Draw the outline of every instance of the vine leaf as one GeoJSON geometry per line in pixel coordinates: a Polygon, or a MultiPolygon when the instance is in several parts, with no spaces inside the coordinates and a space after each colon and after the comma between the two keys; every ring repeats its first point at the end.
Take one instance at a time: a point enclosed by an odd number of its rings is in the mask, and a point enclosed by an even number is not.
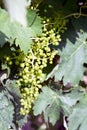
{"type": "Polygon", "coordinates": [[[60,113],[61,113],[66,116],[70,115],[72,111],[72,107],[75,106],[76,102],[77,104],[77,101],[81,100],[82,96],[83,97],[85,92],[82,90],[81,89],[79,86],[77,88],[73,89],[72,90],[70,93],[66,94],[62,94],[62,93],[58,91],[58,93],[57,93],[51,89],[47,87],[43,87],[42,92],[43,93],[40,93],[37,99],[34,104],[33,111],[34,109],[34,115],[38,115],[42,113],[43,111],[45,119],[47,122],[49,118],[49,122],[53,124],[53,125],[55,124],[58,119],[59,121],[60,113]],[[79,87],[81,91],[80,93],[79,89],[79,87]]]}
{"type": "Polygon", "coordinates": [[[7,79],[4,85],[7,89],[8,91],[14,93],[20,97],[21,96],[20,91],[20,89],[17,83],[17,80],[13,80],[7,79]]]}
{"type": "Polygon", "coordinates": [[[35,35],[41,35],[42,33],[42,29],[41,18],[37,13],[35,10],[32,10],[28,9],[27,12],[27,17],[29,29],[30,27],[31,29],[35,35]]]}
{"type": "Polygon", "coordinates": [[[64,49],[63,47],[63,50],[59,52],[59,54],[61,58],[61,63],[56,66],[55,67],[52,71],[47,77],[47,79],[53,76],[55,77],[55,81],[61,80],[63,78],[64,83],[66,86],[67,82],[70,82],[73,86],[78,84],[81,79],[82,81],[84,70],[85,72],[85,69],[83,65],[84,61],[85,63],[87,59],[87,33],[83,32],[82,33],[78,33],[79,39],[78,37],[75,43],[76,44],[72,44],[68,39],[65,47],[64,49]]]}
{"type": "MultiPolygon", "coordinates": [[[[23,50],[26,54],[29,48],[32,43],[32,38],[42,33],[41,32],[41,31],[39,31],[35,28],[39,28],[40,30],[42,29],[40,28],[41,26],[41,21],[38,17],[38,15],[36,18],[33,22],[31,27],[23,27],[18,23],[14,22],[16,21],[11,21],[7,12],[4,10],[0,8],[0,33],[1,31],[0,36],[0,38],[2,42],[0,44],[2,46],[4,45],[6,41],[9,41],[11,46],[14,42],[15,43],[17,47],[18,45],[21,49],[22,50],[23,50]],[[36,26],[36,24],[34,23],[38,23],[37,26],[37,27],[36,26]],[[40,27],[39,27],[39,26],[40,24],[40,27]]],[[[33,19],[33,16],[32,17],[33,19]]]]}
{"type": "Polygon", "coordinates": [[[14,110],[13,119],[14,123],[17,123],[20,128],[24,125],[24,123],[28,122],[27,121],[27,116],[24,116],[20,114],[20,109],[21,105],[20,100],[21,95],[19,87],[17,83],[16,84],[16,80],[12,80],[8,79],[5,84],[4,84],[7,89],[9,93],[13,98],[12,100],[11,100],[14,106],[14,110]]]}
{"type": "Polygon", "coordinates": [[[59,106],[60,102],[58,98],[58,95],[54,95],[56,94],[50,89],[46,87],[44,87],[42,91],[43,91],[39,96],[35,103],[34,108],[34,115],[37,115],[42,113],[42,112],[46,113],[45,118],[47,116],[48,117],[50,122],[53,124],[55,124],[55,123],[59,118],[60,114],[58,113],[61,113],[57,111],[60,111],[60,107],[59,106]]]}
{"type": "Polygon", "coordinates": [[[33,109],[34,111],[34,115],[38,115],[42,113],[43,112],[44,112],[44,116],[47,122],[48,118],[50,120],[48,121],[54,125],[59,118],[60,116],[60,112],[63,112],[63,114],[66,113],[66,114],[69,113],[70,110],[69,109],[66,104],[63,104],[63,102],[61,102],[59,95],[55,92],[49,88],[47,87],[43,87],[42,91],[43,92],[39,94],[41,95],[39,95],[37,100],[35,101],[33,109]]]}
{"type": "Polygon", "coordinates": [[[5,34],[0,31],[0,47],[2,47],[5,43],[7,38],[5,34]]]}
{"type": "Polygon", "coordinates": [[[87,95],[84,95],[81,99],[80,101],[73,110],[73,111],[69,118],[69,125],[68,123],[69,127],[69,130],[82,130],[87,129],[87,115],[86,117],[87,113],[87,95]]]}
{"type": "Polygon", "coordinates": [[[8,99],[6,95],[8,95],[7,91],[3,91],[1,92],[0,93],[0,129],[3,130],[9,130],[9,127],[12,126],[13,116],[14,109],[13,105],[9,99],[9,97],[8,99]]]}
{"type": "Polygon", "coordinates": [[[79,86],[75,88],[74,86],[74,89],[71,90],[71,92],[64,94],[60,95],[60,99],[63,103],[69,105],[67,106],[71,107],[77,103],[83,96],[85,92],[85,90],[84,90],[79,86]]]}

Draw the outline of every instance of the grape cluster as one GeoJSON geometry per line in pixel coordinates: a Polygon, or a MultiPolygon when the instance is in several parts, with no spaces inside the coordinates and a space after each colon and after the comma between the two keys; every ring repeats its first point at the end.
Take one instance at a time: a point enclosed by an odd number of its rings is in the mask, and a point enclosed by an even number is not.
{"type": "Polygon", "coordinates": [[[23,63],[23,60],[25,56],[25,54],[19,49],[12,51],[12,53],[11,54],[7,56],[7,55],[4,56],[4,60],[2,60],[6,62],[4,63],[7,64],[10,68],[14,63],[15,66],[19,66],[22,61],[23,63]]]}
{"type": "Polygon", "coordinates": [[[46,76],[46,75],[43,71],[43,69],[47,67],[48,63],[51,64],[53,63],[53,59],[56,54],[58,53],[57,51],[50,48],[50,45],[58,45],[61,40],[59,33],[58,35],[55,28],[50,29],[46,24],[49,23],[49,19],[48,18],[46,22],[44,19],[43,24],[43,32],[41,36],[42,37],[39,37],[35,38],[33,44],[32,44],[30,49],[28,53],[25,57],[23,62],[20,64],[21,70],[20,74],[19,75],[20,78],[19,79],[17,82],[18,84],[21,88],[21,94],[22,92],[21,99],[21,105],[24,107],[21,107],[21,114],[28,114],[30,111],[33,103],[36,99],[38,96],[40,89],[41,91],[43,81],[45,80],[46,76]]]}
{"type": "Polygon", "coordinates": [[[14,64],[20,68],[20,73],[16,76],[19,77],[17,84],[19,85],[21,92],[21,104],[22,106],[20,110],[20,113],[24,115],[29,113],[35,100],[37,99],[39,92],[40,92],[43,85],[42,84],[44,81],[46,77],[46,73],[44,71],[47,67],[48,63],[51,64],[53,63],[54,56],[59,52],[55,50],[51,48],[50,49],[50,45],[58,45],[61,40],[60,35],[58,29],[58,27],[53,24],[52,23],[51,19],[44,18],[44,20],[42,22],[43,26],[42,29],[43,31],[41,36],[33,39],[33,45],[32,43],[30,50],[29,48],[28,54],[24,54],[24,53],[20,51],[20,49],[15,52],[12,53],[12,56],[6,58],[6,62],[10,65],[14,64]],[[8,63],[12,62],[11,63],[11,64],[8,63]]]}

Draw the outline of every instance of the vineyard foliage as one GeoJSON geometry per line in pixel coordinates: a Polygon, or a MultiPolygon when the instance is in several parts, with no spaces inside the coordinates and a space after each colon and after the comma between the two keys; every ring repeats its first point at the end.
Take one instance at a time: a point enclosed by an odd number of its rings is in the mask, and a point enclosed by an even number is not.
{"type": "Polygon", "coordinates": [[[34,116],[43,115],[46,124],[55,126],[56,122],[60,121],[60,120],[65,118],[66,126],[62,121],[62,125],[68,130],[85,130],[87,127],[87,73],[87,19],[87,2],[82,1],[80,4],[79,1],[61,0],[34,0],[28,1],[27,2],[26,12],[27,26],[25,27],[18,22],[14,20],[12,21],[9,15],[4,6],[3,1],[0,1],[0,63],[0,130],[10,130],[11,127],[14,130],[22,129],[22,126],[27,122],[27,118],[29,115],[34,116]]]}
{"type": "Polygon", "coordinates": [[[83,62],[84,64],[87,58],[87,43],[86,39],[87,37],[87,33],[82,32],[84,33],[81,34],[78,34],[78,38],[76,40],[75,44],[71,43],[68,39],[66,42],[66,47],[62,49],[63,50],[59,52],[59,54],[61,58],[60,60],[61,60],[59,64],[54,68],[53,72],[51,72],[51,75],[50,73],[48,78],[52,77],[53,76],[55,77],[55,81],[61,80],[64,75],[63,81],[65,86],[66,85],[68,81],[69,82],[73,85],[71,86],[77,85],[82,78],[83,78],[83,74],[85,70],[84,65],[83,67],[83,62]],[[58,69],[54,69],[57,68],[58,65],[58,69]]]}
{"type": "Polygon", "coordinates": [[[32,15],[28,15],[28,18],[26,19],[30,19],[33,21],[29,21],[29,26],[30,26],[29,28],[21,27],[21,25],[14,22],[15,23],[12,23],[7,12],[1,9],[0,10],[0,30],[2,35],[1,36],[1,40],[0,45],[3,46],[7,41],[11,43],[10,44],[11,46],[14,42],[14,38],[15,40],[15,45],[17,46],[19,45],[21,50],[22,50],[26,53],[27,53],[29,48],[30,44],[32,44],[32,38],[36,36],[41,34],[41,21],[39,17],[39,15],[38,17],[35,11],[29,11],[28,13],[32,15]],[[4,35],[6,36],[3,36],[4,35]]]}
{"type": "Polygon", "coordinates": [[[8,130],[9,128],[13,123],[12,124],[13,116],[14,108],[11,102],[10,103],[10,98],[11,98],[13,97],[6,97],[7,94],[8,96],[10,95],[6,92],[8,91],[2,91],[0,94],[0,105],[1,103],[0,110],[0,128],[2,128],[4,130],[8,130]],[[10,114],[9,115],[9,113],[10,113],[10,114]]]}

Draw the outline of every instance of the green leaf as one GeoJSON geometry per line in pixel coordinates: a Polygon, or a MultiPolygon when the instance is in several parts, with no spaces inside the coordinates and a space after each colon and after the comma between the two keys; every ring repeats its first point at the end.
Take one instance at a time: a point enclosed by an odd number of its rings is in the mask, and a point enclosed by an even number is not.
{"type": "Polygon", "coordinates": [[[11,80],[9,79],[5,81],[7,82],[3,85],[11,92],[14,93],[20,97],[21,96],[20,91],[20,89],[18,85],[16,80],[11,80]]]}
{"type": "Polygon", "coordinates": [[[35,35],[41,35],[42,34],[42,30],[41,17],[37,14],[36,10],[34,10],[28,9],[27,12],[27,17],[29,29],[30,27],[31,29],[35,35]]]}
{"type": "Polygon", "coordinates": [[[12,127],[13,115],[14,109],[13,105],[10,100],[6,97],[7,93],[6,91],[2,91],[1,93],[0,91],[0,129],[3,130],[10,130],[8,129],[11,125],[12,127]]]}
{"type": "Polygon", "coordinates": [[[82,90],[81,92],[81,87],[79,85],[77,88],[73,87],[75,88],[71,90],[71,92],[64,94],[60,95],[60,99],[62,103],[66,104],[70,107],[71,107],[77,103],[77,101],[79,101],[83,96],[85,92],[85,91],[82,90]]]}
{"type": "Polygon", "coordinates": [[[45,116],[49,117],[49,121],[53,124],[55,124],[55,122],[59,119],[60,113],[60,105],[59,107],[60,102],[58,97],[59,96],[55,94],[50,88],[46,87],[44,87],[41,94],[39,96],[34,105],[34,115],[37,115],[43,113],[41,112],[46,112],[47,115],[45,116]]]}
{"type": "Polygon", "coordinates": [[[16,80],[12,80],[8,79],[4,85],[6,87],[13,98],[14,100],[13,99],[14,105],[14,109],[15,109],[14,113],[14,117],[15,121],[14,122],[18,123],[18,126],[21,127],[24,125],[25,122],[26,124],[27,120],[27,116],[24,116],[20,114],[20,109],[21,105],[20,100],[21,95],[19,86],[18,85],[16,82],[16,80]]]}
{"type": "Polygon", "coordinates": [[[68,40],[67,39],[67,43],[65,47],[64,49],[63,47],[63,50],[59,52],[60,57],[61,59],[61,63],[56,66],[53,70],[47,77],[47,79],[53,76],[55,77],[55,81],[61,80],[63,77],[64,84],[67,84],[68,82],[72,83],[72,86],[76,85],[80,82],[79,81],[83,79],[83,75],[85,68],[83,67],[83,63],[86,62],[87,58],[87,33],[83,32],[85,33],[82,32],[82,33],[77,34],[79,35],[79,39],[78,37],[75,44],[73,44],[68,40]]]}
{"type": "Polygon", "coordinates": [[[5,34],[0,31],[0,47],[2,47],[5,43],[7,38],[5,34]]]}
{"type": "Polygon", "coordinates": [[[87,128],[87,94],[85,95],[84,96],[76,106],[73,110],[71,115],[69,117],[69,130],[86,130],[87,128]]]}
{"type": "MultiPolygon", "coordinates": [[[[1,41],[0,45],[3,46],[6,41],[9,41],[11,46],[14,42],[16,45],[17,46],[18,46],[18,44],[22,51],[23,50],[26,54],[28,50],[29,49],[31,44],[32,44],[32,38],[37,36],[38,35],[42,33],[40,32],[42,31],[37,31],[40,29],[41,30],[41,26],[40,24],[40,28],[38,28],[39,26],[40,23],[41,25],[41,21],[38,17],[37,15],[37,17],[33,22],[31,27],[22,27],[20,24],[15,22],[16,21],[11,21],[9,17],[7,12],[5,10],[1,9],[0,10],[0,31],[1,31],[0,35],[1,41]]],[[[33,17],[32,18],[33,20],[33,17]]]]}
{"type": "Polygon", "coordinates": [[[38,97],[38,98],[35,102],[33,109],[34,111],[34,115],[37,115],[42,113],[43,111],[44,113],[44,117],[45,115],[46,121],[49,117],[49,122],[53,124],[54,125],[59,118],[60,116],[60,112],[66,112],[67,114],[68,110],[68,107],[67,109],[66,105],[63,104],[60,100],[60,98],[58,94],[49,88],[47,87],[43,87],[42,92],[38,97]]]}

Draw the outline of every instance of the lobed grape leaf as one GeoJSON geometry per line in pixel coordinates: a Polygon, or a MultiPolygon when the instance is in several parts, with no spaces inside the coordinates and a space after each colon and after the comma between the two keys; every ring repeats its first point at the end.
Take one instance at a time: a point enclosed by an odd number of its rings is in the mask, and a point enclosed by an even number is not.
{"type": "Polygon", "coordinates": [[[13,115],[14,109],[13,105],[9,99],[9,98],[6,97],[7,93],[6,91],[2,91],[1,93],[0,91],[0,129],[3,130],[9,130],[9,127],[12,126],[13,122],[12,124],[13,119],[13,115]]]}
{"type": "Polygon", "coordinates": [[[19,127],[21,128],[24,124],[25,123],[27,122],[27,116],[24,116],[20,114],[20,109],[21,105],[20,100],[21,95],[19,86],[18,85],[16,82],[16,80],[12,80],[8,79],[5,84],[4,84],[7,89],[8,89],[9,93],[13,98],[12,101],[14,105],[14,110],[13,121],[18,124],[19,127]]]}
{"type": "Polygon", "coordinates": [[[86,63],[87,59],[87,33],[83,32],[82,33],[78,33],[79,39],[78,37],[75,43],[76,44],[72,44],[68,39],[65,47],[65,49],[64,47],[62,51],[58,51],[61,58],[61,63],[55,66],[55,67],[52,71],[47,77],[47,79],[53,76],[55,77],[55,81],[61,80],[63,77],[64,84],[66,85],[69,81],[73,86],[78,84],[80,80],[84,79],[83,78],[83,74],[85,69],[83,65],[85,61],[86,63]]]}
{"type": "MultiPolygon", "coordinates": [[[[1,31],[0,36],[1,41],[0,42],[0,46],[3,46],[7,40],[8,42],[9,40],[11,46],[14,42],[15,41],[16,46],[18,46],[18,44],[21,49],[22,50],[23,50],[26,54],[29,48],[32,43],[32,38],[36,36],[41,34],[41,31],[40,32],[39,29],[41,30],[41,22],[40,18],[38,18],[38,15],[33,22],[31,27],[23,27],[18,23],[14,22],[16,21],[11,21],[11,19],[9,17],[8,13],[4,10],[0,8],[0,33],[1,31]]],[[[34,18],[32,15],[32,19],[34,18]]],[[[29,20],[28,21],[29,23],[29,20]]]]}
{"type": "Polygon", "coordinates": [[[44,113],[45,118],[47,121],[49,117],[49,122],[53,124],[54,125],[59,118],[60,116],[60,112],[63,112],[63,114],[66,113],[66,114],[70,112],[68,111],[70,111],[68,107],[64,102],[63,104],[62,100],[60,100],[61,98],[58,94],[49,88],[47,87],[43,87],[42,92],[38,97],[39,98],[35,101],[33,109],[34,111],[34,115],[38,115],[42,113],[43,111],[44,113]]]}
{"type": "Polygon", "coordinates": [[[58,98],[58,95],[57,95],[50,89],[46,87],[44,87],[41,94],[39,96],[34,105],[34,115],[37,115],[42,113],[43,111],[45,113],[46,111],[46,116],[48,117],[50,122],[53,124],[55,124],[55,122],[59,119],[60,113],[59,115],[60,111],[59,113],[60,109],[60,104],[59,106],[60,102],[58,98]]]}
{"type": "Polygon", "coordinates": [[[73,110],[72,113],[69,117],[69,125],[68,123],[69,130],[86,130],[87,128],[87,94],[85,94],[81,99],[79,102],[79,104],[78,102],[76,106],[73,110]]]}

